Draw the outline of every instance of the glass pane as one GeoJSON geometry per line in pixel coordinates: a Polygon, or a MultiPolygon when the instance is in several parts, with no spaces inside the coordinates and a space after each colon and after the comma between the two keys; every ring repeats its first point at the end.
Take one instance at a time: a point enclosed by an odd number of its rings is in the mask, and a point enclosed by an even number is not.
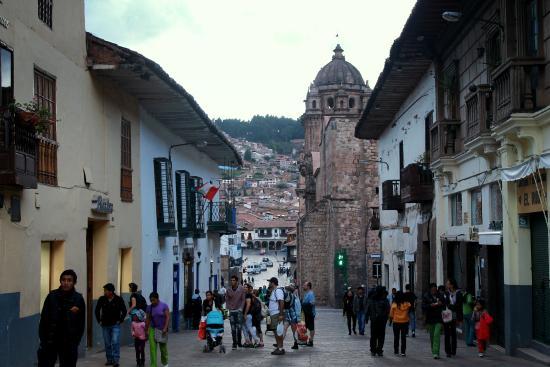
{"type": "Polygon", "coordinates": [[[0,60],[1,98],[1,102],[2,106],[6,106],[11,102],[13,98],[12,77],[12,52],[8,50],[2,48],[0,51],[0,60]]]}

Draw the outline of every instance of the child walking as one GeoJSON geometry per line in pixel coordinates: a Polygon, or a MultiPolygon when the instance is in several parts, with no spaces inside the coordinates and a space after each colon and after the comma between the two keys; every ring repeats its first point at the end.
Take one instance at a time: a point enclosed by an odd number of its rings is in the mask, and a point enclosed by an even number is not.
{"type": "Polygon", "coordinates": [[[131,330],[132,336],[134,339],[134,343],[136,355],[137,367],[145,367],[145,345],[146,341],[145,324],[145,318],[146,316],[144,311],[139,309],[134,309],[131,313],[132,319],[131,330]]]}
{"type": "Polygon", "coordinates": [[[478,299],[475,304],[474,311],[472,318],[475,323],[476,336],[478,345],[479,357],[484,357],[488,342],[490,338],[490,326],[494,320],[484,308],[485,303],[482,299],[478,299]]]}

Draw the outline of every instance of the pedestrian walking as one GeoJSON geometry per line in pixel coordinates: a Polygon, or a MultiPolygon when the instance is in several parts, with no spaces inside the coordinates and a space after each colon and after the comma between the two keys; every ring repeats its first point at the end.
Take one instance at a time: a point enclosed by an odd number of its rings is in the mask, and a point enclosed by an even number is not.
{"type": "Polygon", "coordinates": [[[273,355],[284,355],[285,351],[283,347],[284,338],[284,334],[280,328],[284,328],[284,324],[285,312],[284,305],[285,295],[283,289],[278,287],[278,280],[276,277],[272,277],[269,281],[269,288],[270,292],[269,301],[269,312],[271,323],[269,329],[275,330],[276,349],[270,353],[273,355]]]}
{"type": "Polygon", "coordinates": [[[476,336],[478,345],[479,357],[484,357],[489,339],[490,339],[490,326],[493,322],[493,319],[485,309],[485,302],[482,300],[477,300],[475,304],[474,311],[472,317],[475,323],[476,336]]]}
{"type": "Polygon", "coordinates": [[[85,303],[82,295],[75,290],[75,285],[77,282],[77,275],[73,270],[67,269],[60,274],[60,284],[59,288],[54,290],[49,293],[44,302],[40,317],[39,328],[39,335],[40,345],[37,353],[38,363],[38,367],[54,367],[59,358],[59,367],[72,367],[76,366],[78,355],[78,347],[85,329],[85,303]]]}
{"type": "Polygon", "coordinates": [[[355,297],[353,291],[349,288],[343,298],[343,317],[347,317],[348,335],[351,335],[352,331],[355,335],[357,334],[356,329],[357,320],[356,318],[356,314],[354,311],[354,301],[355,297]]]}
{"type": "Polygon", "coordinates": [[[146,326],[145,321],[146,315],[144,311],[140,309],[135,309],[131,314],[132,319],[131,328],[131,334],[134,340],[134,344],[136,356],[137,367],[145,367],[145,345],[147,337],[146,336],[146,326]]]}
{"type": "Polygon", "coordinates": [[[313,348],[313,342],[315,334],[315,319],[316,315],[315,304],[315,295],[312,289],[312,282],[306,282],[303,287],[304,293],[302,304],[302,308],[304,313],[305,324],[307,329],[309,332],[309,339],[306,345],[313,348]]]}
{"type": "Polygon", "coordinates": [[[253,302],[259,307],[259,314],[253,315],[253,324],[256,328],[257,335],[260,341],[258,345],[259,348],[263,348],[264,346],[263,334],[261,326],[261,321],[265,318],[264,316],[267,312],[267,308],[264,302],[260,297],[261,293],[259,289],[253,291],[254,298],[253,302]]]}
{"type": "Polygon", "coordinates": [[[354,298],[353,303],[353,312],[356,316],[359,330],[359,335],[365,335],[366,315],[368,302],[368,298],[365,294],[365,291],[363,287],[358,287],[357,292],[354,298]]]}
{"type": "Polygon", "coordinates": [[[443,326],[442,313],[445,301],[443,295],[439,292],[436,283],[430,283],[430,289],[423,297],[422,307],[424,314],[426,327],[430,337],[431,352],[434,359],[440,359],[440,338],[443,326]]]}
{"type": "Polygon", "coordinates": [[[160,349],[162,367],[168,367],[168,351],[167,347],[168,335],[168,330],[170,319],[170,311],[168,305],[159,300],[159,294],[156,292],[152,292],[149,297],[151,304],[147,307],[146,330],[150,347],[150,355],[151,367],[157,367],[157,349],[160,349]]]}
{"type": "Polygon", "coordinates": [[[404,295],[405,297],[405,301],[410,302],[411,306],[409,310],[409,327],[407,331],[407,336],[409,336],[409,330],[411,335],[414,339],[416,332],[416,307],[417,297],[413,291],[410,284],[405,284],[405,291],[404,295]]]}
{"type": "Polygon", "coordinates": [[[448,358],[456,356],[457,344],[457,323],[462,322],[463,318],[462,309],[463,311],[462,304],[463,304],[461,291],[458,289],[458,285],[454,279],[448,279],[446,283],[445,304],[446,309],[450,311],[451,317],[447,321],[444,317],[444,327],[445,351],[448,358]]]}
{"type": "Polygon", "coordinates": [[[97,321],[102,327],[105,351],[107,361],[105,365],[119,367],[120,351],[120,325],[124,320],[127,315],[127,311],[124,300],[115,293],[115,287],[112,283],[108,283],[103,286],[104,291],[104,295],[99,298],[95,310],[95,316],[97,321]]]}
{"type": "Polygon", "coordinates": [[[394,342],[394,353],[395,355],[399,354],[399,349],[402,357],[406,357],[406,334],[409,327],[409,315],[411,304],[407,301],[403,292],[400,291],[395,294],[393,305],[392,303],[389,316],[391,325],[393,326],[394,342]]]}
{"type": "Polygon", "coordinates": [[[137,284],[132,282],[133,283],[129,283],[129,289],[131,294],[129,303],[128,314],[130,315],[134,309],[139,309],[143,311],[144,312],[146,312],[147,304],[145,297],[138,291],[138,286],[137,284]]]}
{"type": "Polygon", "coordinates": [[[256,332],[256,328],[253,324],[253,315],[258,311],[252,307],[255,307],[253,293],[253,287],[249,284],[245,284],[245,302],[243,310],[243,333],[245,338],[245,342],[243,345],[244,348],[253,348],[257,347],[259,343],[259,339],[256,332]]]}
{"type": "Polygon", "coordinates": [[[226,306],[229,311],[229,315],[232,335],[232,349],[236,349],[238,347],[242,347],[242,334],[243,316],[243,312],[245,301],[245,289],[239,284],[239,280],[237,276],[233,275],[231,278],[231,285],[226,292],[226,306]]]}
{"type": "Polygon", "coordinates": [[[463,312],[464,328],[464,334],[465,342],[467,346],[475,346],[474,342],[475,334],[474,322],[473,321],[472,316],[475,303],[474,298],[472,294],[466,290],[463,290],[462,294],[463,298],[463,304],[462,308],[463,312]]]}
{"type": "Polygon", "coordinates": [[[218,309],[218,311],[221,307],[220,303],[219,302],[211,291],[207,291],[205,295],[205,299],[202,304],[202,316],[207,316],[209,312],[214,311],[212,310],[218,309]]]}
{"type": "Polygon", "coordinates": [[[297,327],[300,321],[301,313],[301,303],[298,297],[295,292],[297,287],[291,284],[285,288],[285,289],[291,299],[288,303],[289,308],[285,303],[285,323],[284,334],[286,338],[287,329],[290,327],[292,332],[294,343],[291,349],[295,350],[299,348],[298,343],[297,327]]]}
{"type": "Polygon", "coordinates": [[[385,333],[386,325],[389,313],[390,307],[387,297],[387,292],[384,287],[378,286],[372,299],[368,300],[367,309],[367,320],[370,320],[371,324],[371,329],[370,350],[372,356],[378,355],[379,356],[383,356],[383,347],[385,339],[385,333]]]}
{"type": "Polygon", "coordinates": [[[198,330],[201,317],[202,313],[202,299],[200,295],[200,291],[199,289],[195,289],[191,302],[192,304],[192,311],[193,329],[198,330]]]}

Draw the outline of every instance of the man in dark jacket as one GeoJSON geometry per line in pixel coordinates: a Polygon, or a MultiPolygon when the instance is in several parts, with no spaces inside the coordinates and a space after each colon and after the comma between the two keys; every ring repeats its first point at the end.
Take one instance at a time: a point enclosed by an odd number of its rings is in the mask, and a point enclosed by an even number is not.
{"type": "Polygon", "coordinates": [[[371,320],[371,332],[370,347],[371,355],[383,356],[383,347],[385,339],[385,331],[390,309],[390,305],[387,296],[387,291],[382,287],[377,287],[374,296],[368,300],[367,311],[367,321],[371,320]]]}
{"type": "Polygon", "coordinates": [[[46,298],[43,305],[39,326],[39,331],[40,347],[38,351],[38,367],[54,367],[59,357],[60,367],[72,367],[76,366],[78,355],[78,346],[84,333],[85,325],[85,303],[81,294],[75,291],[74,287],[77,281],[77,276],[75,272],[69,269],[62,272],[60,279],[60,287],[50,292],[46,298]]]}
{"type": "Polygon", "coordinates": [[[115,288],[113,284],[109,283],[104,286],[104,296],[99,297],[95,310],[96,321],[102,326],[103,334],[107,362],[106,365],[111,365],[115,367],[119,367],[120,349],[120,325],[125,319],[127,312],[125,304],[122,298],[115,294],[115,288]]]}
{"type": "Polygon", "coordinates": [[[422,308],[424,313],[426,327],[429,333],[432,354],[434,359],[440,359],[440,336],[443,328],[442,313],[444,306],[444,296],[438,292],[437,285],[433,282],[430,286],[430,291],[423,296],[422,308]]]}

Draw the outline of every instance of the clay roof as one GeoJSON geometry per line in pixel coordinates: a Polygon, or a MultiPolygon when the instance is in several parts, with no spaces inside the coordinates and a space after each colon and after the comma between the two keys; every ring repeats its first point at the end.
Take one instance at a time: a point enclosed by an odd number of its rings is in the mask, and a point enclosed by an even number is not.
{"type": "Polygon", "coordinates": [[[279,220],[265,221],[259,220],[261,221],[256,221],[254,227],[257,228],[295,228],[296,226],[296,222],[294,221],[283,221],[279,220]]]}

